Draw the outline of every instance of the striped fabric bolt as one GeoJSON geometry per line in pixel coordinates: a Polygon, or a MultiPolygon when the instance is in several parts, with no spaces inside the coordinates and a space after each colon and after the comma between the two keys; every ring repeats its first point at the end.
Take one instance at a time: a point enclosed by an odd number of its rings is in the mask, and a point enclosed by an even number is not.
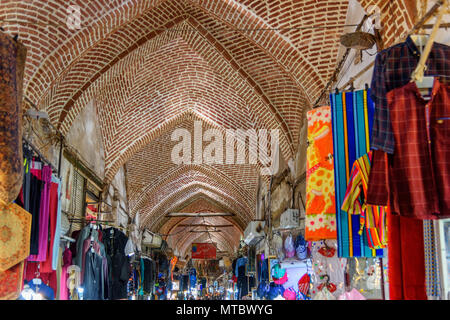
{"type": "MultiPolygon", "coordinates": [[[[344,92],[330,95],[332,115],[335,178],[336,200],[336,208],[341,208],[343,204],[347,187],[351,177],[351,170],[354,162],[359,158],[366,154],[370,151],[370,140],[373,123],[374,107],[373,101],[370,98],[370,90],[362,90],[353,92],[344,92]]],[[[361,216],[356,214],[350,214],[340,209],[336,213],[338,236],[338,255],[341,257],[381,257],[385,255],[383,249],[370,249],[366,231],[359,235],[361,216]]]]}

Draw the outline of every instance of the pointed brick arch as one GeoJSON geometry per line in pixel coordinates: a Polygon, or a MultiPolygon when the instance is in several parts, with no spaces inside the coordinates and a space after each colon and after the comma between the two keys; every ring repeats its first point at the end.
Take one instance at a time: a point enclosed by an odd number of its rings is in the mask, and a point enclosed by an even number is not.
{"type": "Polygon", "coordinates": [[[220,185],[216,181],[205,176],[185,176],[180,180],[171,182],[168,186],[156,189],[155,192],[160,192],[162,194],[147,198],[139,210],[142,217],[142,226],[147,224],[153,229],[161,219],[164,218],[164,214],[172,210],[177,210],[183,206],[184,202],[195,200],[197,197],[204,196],[213,200],[220,206],[228,210],[235,215],[236,220],[241,226],[245,225],[244,221],[247,222],[251,220],[254,215],[253,211],[245,203],[243,199],[225,187],[220,185]]]}
{"type": "Polygon", "coordinates": [[[237,201],[233,196],[227,193],[216,186],[203,182],[191,182],[178,189],[166,194],[164,198],[155,205],[150,205],[150,203],[143,207],[140,212],[143,217],[142,220],[142,225],[146,225],[150,229],[156,231],[161,228],[167,218],[164,213],[175,211],[182,206],[184,202],[197,199],[199,197],[204,197],[221,207],[228,210],[230,213],[234,214],[233,218],[241,227],[245,227],[252,218],[252,216],[242,204],[237,201]]]}
{"type": "Polygon", "coordinates": [[[244,189],[222,171],[221,171],[216,168],[204,165],[185,165],[176,167],[172,170],[168,171],[155,182],[153,182],[141,191],[140,197],[136,200],[132,206],[132,212],[133,216],[137,212],[149,201],[156,205],[156,202],[149,199],[157,198],[169,191],[181,186],[188,181],[208,178],[202,181],[210,183],[222,188],[232,194],[236,195],[236,198],[246,204],[249,208],[253,208],[254,204],[251,202],[253,198],[249,191],[244,189]]]}

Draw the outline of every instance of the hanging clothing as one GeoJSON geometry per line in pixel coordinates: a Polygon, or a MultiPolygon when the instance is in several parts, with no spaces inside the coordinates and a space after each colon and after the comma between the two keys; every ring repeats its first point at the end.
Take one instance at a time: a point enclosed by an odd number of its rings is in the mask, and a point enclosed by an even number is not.
{"type": "Polygon", "coordinates": [[[27,211],[30,212],[30,203],[31,181],[31,175],[30,168],[32,160],[32,151],[28,147],[24,145],[23,147],[24,165],[24,174],[22,187],[19,196],[19,198],[15,201],[27,211]]]}
{"type": "Polygon", "coordinates": [[[423,220],[424,236],[424,244],[426,280],[427,295],[429,300],[433,300],[440,299],[441,294],[440,289],[441,284],[440,273],[440,265],[438,259],[438,249],[436,241],[436,234],[434,226],[433,221],[429,220],[423,220]]]}
{"type": "Polygon", "coordinates": [[[372,156],[372,151],[356,160],[353,166],[350,179],[344,199],[342,210],[352,214],[360,214],[360,226],[359,235],[362,235],[365,226],[365,228],[369,247],[373,249],[378,249],[385,248],[387,244],[386,213],[386,208],[377,206],[367,205],[365,201],[367,194],[369,176],[372,156]]]}
{"type": "Polygon", "coordinates": [[[88,250],[86,254],[85,261],[85,269],[83,281],[83,285],[84,289],[83,298],[85,300],[103,300],[103,264],[102,257],[96,253],[88,250]]]}
{"type": "Polygon", "coordinates": [[[43,283],[38,285],[34,284],[34,282],[32,281],[30,281],[27,283],[31,290],[32,290],[36,293],[40,293],[44,300],[55,300],[55,290],[52,288],[48,286],[43,283]]]}
{"type": "Polygon", "coordinates": [[[331,108],[328,106],[312,109],[307,113],[308,125],[307,169],[306,184],[306,207],[305,240],[314,241],[322,239],[336,239],[337,235],[336,230],[336,216],[335,193],[334,178],[333,155],[333,141],[331,115],[331,108]]]}
{"type": "MultiPolygon", "coordinates": [[[[377,55],[371,87],[372,97],[375,103],[374,130],[373,128],[372,145],[372,149],[378,149],[374,154],[367,201],[371,204],[376,205],[386,205],[388,198],[388,192],[386,188],[387,173],[388,167],[388,158],[385,152],[393,154],[395,150],[395,140],[392,128],[390,109],[387,96],[388,92],[406,85],[410,82],[411,76],[419,61],[420,57],[419,50],[412,39],[408,37],[405,42],[384,50],[377,55]]],[[[425,76],[443,76],[438,80],[448,86],[450,77],[450,61],[448,57],[450,54],[450,46],[434,42],[426,64],[425,76]]]]}
{"type": "Polygon", "coordinates": [[[24,178],[24,183],[21,191],[16,201],[16,203],[27,211],[32,215],[32,221],[30,241],[30,255],[37,255],[39,251],[39,218],[41,202],[41,193],[43,184],[40,178],[41,174],[40,173],[41,163],[31,160],[31,154],[24,151],[27,158],[24,159],[25,164],[24,169],[25,173],[24,178]],[[31,169],[33,169],[34,174],[31,173],[31,169]]]}
{"type": "Polygon", "coordinates": [[[334,158],[335,187],[336,193],[336,205],[337,209],[336,216],[338,239],[338,253],[339,257],[368,257],[383,256],[384,253],[382,249],[375,250],[369,247],[366,230],[360,236],[360,215],[350,214],[341,209],[343,204],[347,187],[351,177],[351,170],[355,161],[370,151],[370,138],[372,127],[372,122],[374,111],[374,105],[370,97],[370,90],[361,90],[353,92],[334,93],[330,95],[332,117],[334,158]]]}
{"type": "Polygon", "coordinates": [[[39,218],[38,255],[32,255],[27,259],[30,261],[44,262],[47,258],[48,239],[49,223],[49,217],[50,195],[51,182],[52,170],[50,166],[44,165],[41,170],[37,170],[31,169],[31,173],[34,174],[41,175],[41,179],[43,183],[42,190],[40,207],[39,218]]]}
{"type": "Polygon", "coordinates": [[[54,233],[53,241],[52,256],[52,270],[56,270],[57,266],[60,246],[61,230],[61,213],[62,215],[61,207],[62,203],[60,202],[62,201],[61,197],[62,183],[60,179],[53,176],[52,179],[52,183],[56,183],[58,185],[56,198],[57,197],[56,225],[54,233]]]}
{"type": "Polygon", "coordinates": [[[430,101],[423,98],[415,82],[411,82],[404,86],[393,90],[388,93],[390,117],[395,140],[402,142],[396,144],[394,154],[388,156],[388,180],[383,182],[386,186],[382,189],[389,192],[388,198],[393,213],[408,217],[419,219],[440,219],[450,217],[450,166],[450,150],[448,141],[450,141],[450,87],[443,84],[436,78],[430,101]]]}
{"type": "MultiPolygon", "coordinates": [[[[49,217],[50,223],[48,232],[49,236],[49,242],[47,248],[46,260],[41,263],[41,272],[51,272],[52,270],[56,270],[56,268],[53,268],[53,262],[54,258],[53,255],[53,251],[55,243],[55,236],[57,220],[58,208],[58,204],[59,200],[58,193],[59,185],[53,182],[53,176],[50,189],[49,204],[49,217]]],[[[59,247],[59,238],[57,243],[59,247]]]]}
{"type": "Polygon", "coordinates": [[[98,243],[100,250],[102,256],[105,256],[105,247],[103,243],[99,239],[101,231],[99,230],[94,229],[92,225],[89,224],[83,228],[79,234],[77,238],[76,245],[76,255],[74,260],[74,264],[76,264],[81,270],[83,266],[83,248],[85,240],[91,237],[92,236],[93,237],[95,242],[98,243]]]}
{"type": "Polygon", "coordinates": [[[240,257],[242,258],[237,259],[236,265],[235,269],[236,267],[235,273],[238,278],[241,276],[245,275],[245,267],[248,261],[249,260],[245,257],[240,257]],[[240,267],[244,267],[243,269],[240,267]],[[244,270],[244,272],[241,271],[244,270]]]}
{"type": "Polygon", "coordinates": [[[71,264],[72,266],[72,253],[69,248],[66,248],[63,253],[62,256],[62,266],[60,282],[60,300],[69,300],[69,289],[67,285],[68,276],[68,269],[71,264]]]}
{"type": "MultiPolygon", "coordinates": [[[[24,265],[24,281],[28,282],[37,277],[35,273],[39,271],[38,266],[41,262],[34,262],[26,261],[24,265]]],[[[40,272],[39,278],[42,279],[43,283],[48,286],[52,288],[54,292],[57,292],[57,276],[56,271],[51,271],[53,272],[46,272],[48,273],[40,272]]]]}
{"type": "Polygon", "coordinates": [[[129,263],[128,258],[125,254],[125,248],[128,238],[123,232],[115,228],[109,228],[102,231],[103,235],[103,243],[105,247],[105,251],[107,256],[108,266],[108,277],[109,281],[108,286],[108,294],[107,299],[114,300],[123,299],[127,299],[127,284],[129,277],[129,263]]]}
{"type": "Polygon", "coordinates": [[[395,215],[388,212],[388,258],[389,266],[388,270],[389,288],[389,296],[390,300],[427,300],[426,290],[425,267],[424,241],[423,234],[423,221],[395,215]]]}
{"type": "MultiPolygon", "coordinates": [[[[387,97],[388,92],[394,89],[404,86],[410,82],[411,76],[418,64],[421,55],[419,50],[410,36],[408,36],[405,42],[396,45],[386,49],[378,53],[375,61],[374,72],[371,84],[371,97],[375,104],[374,122],[374,126],[372,134],[372,148],[386,152],[390,154],[394,153],[396,141],[391,124],[390,106],[387,97]]],[[[434,42],[428,59],[426,63],[425,76],[450,76],[450,46],[434,42]]],[[[441,80],[448,84],[449,78],[441,80]]]]}

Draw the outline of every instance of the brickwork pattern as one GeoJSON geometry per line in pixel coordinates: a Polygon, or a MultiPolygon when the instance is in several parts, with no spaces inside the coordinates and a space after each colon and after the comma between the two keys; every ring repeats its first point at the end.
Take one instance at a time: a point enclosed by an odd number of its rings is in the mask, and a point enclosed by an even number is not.
{"type": "MultiPolygon", "coordinates": [[[[17,34],[28,50],[24,81],[24,94],[50,116],[50,120],[66,135],[74,120],[91,100],[95,99],[105,151],[106,180],[111,181],[120,168],[126,163],[129,179],[129,200],[133,214],[140,211],[147,226],[156,231],[165,229],[177,220],[163,217],[170,210],[179,210],[195,202],[199,210],[213,209],[204,202],[237,214],[232,220],[240,232],[255,214],[256,190],[259,165],[224,166],[208,165],[175,167],[170,160],[170,134],[174,128],[184,127],[192,131],[193,120],[200,119],[204,125],[220,129],[280,129],[281,154],[286,161],[294,156],[300,143],[299,136],[303,116],[317,98],[336,67],[339,44],[348,9],[348,0],[265,0],[117,0],[71,1],[81,8],[82,29],[73,31],[66,28],[68,1],[58,0],[2,0],[0,4],[0,24],[8,33],[17,34]]],[[[415,1],[359,0],[364,9],[376,4],[382,11],[382,34],[385,47],[394,44],[417,21],[415,1]]],[[[230,249],[236,243],[227,235],[215,234],[215,239],[224,248],[230,249]]],[[[184,242],[187,249],[194,236],[186,235],[176,243],[184,242]]]]}

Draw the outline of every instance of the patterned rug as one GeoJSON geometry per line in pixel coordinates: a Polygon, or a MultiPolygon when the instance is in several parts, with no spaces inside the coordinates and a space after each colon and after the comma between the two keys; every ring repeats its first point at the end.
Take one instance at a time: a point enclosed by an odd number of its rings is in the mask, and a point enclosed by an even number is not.
{"type": "Polygon", "coordinates": [[[20,295],[22,287],[24,266],[24,260],[6,271],[0,272],[0,300],[16,300],[20,295]]]}
{"type": "Polygon", "coordinates": [[[16,265],[27,258],[29,254],[31,231],[31,224],[32,218],[31,214],[26,211],[15,203],[5,206],[0,205],[0,271],[5,271],[16,265]]]}

